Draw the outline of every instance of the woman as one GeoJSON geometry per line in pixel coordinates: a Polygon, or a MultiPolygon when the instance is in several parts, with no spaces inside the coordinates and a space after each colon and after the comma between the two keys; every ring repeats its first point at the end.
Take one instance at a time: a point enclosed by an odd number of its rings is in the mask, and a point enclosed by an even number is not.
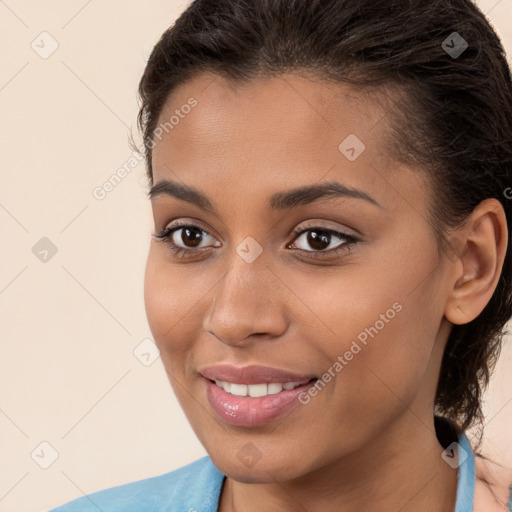
{"type": "Polygon", "coordinates": [[[509,233],[512,211],[506,190],[512,182],[512,84],[502,45],[482,13],[468,0],[385,0],[195,0],[155,45],[140,84],[140,125],[143,135],[155,229],[146,267],[145,298],[147,317],[171,384],[190,423],[209,455],[171,473],[95,493],[54,510],[59,511],[339,511],[507,511],[506,483],[485,476],[475,479],[475,454],[464,431],[482,422],[481,397],[500,350],[504,325],[512,314],[509,233]]]}

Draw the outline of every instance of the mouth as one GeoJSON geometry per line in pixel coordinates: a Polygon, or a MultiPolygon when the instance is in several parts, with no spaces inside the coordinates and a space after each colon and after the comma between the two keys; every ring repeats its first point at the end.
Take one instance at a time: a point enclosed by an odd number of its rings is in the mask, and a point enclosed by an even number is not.
{"type": "MultiPolygon", "coordinates": [[[[219,364],[212,366],[204,367],[198,370],[199,374],[212,382],[219,382],[224,389],[223,383],[231,384],[234,390],[233,394],[240,396],[248,396],[243,394],[245,390],[244,386],[260,386],[263,384],[271,385],[270,390],[270,394],[282,391],[276,386],[279,384],[283,386],[283,389],[292,389],[297,386],[308,382],[317,376],[310,374],[299,374],[283,369],[258,365],[250,365],[242,367],[230,364],[219,364]]],[[[264,387],[254,388],[254,392],[262,391],[264,387]]],[[[227,392],[232,392],[228,388],[227,392]]]]}
{"type": "Polygon", "coordinates": [[[297,388],[316,381],[316,377],[307,380],[296,382],[275,382],[265,383],[247,384],[208,379],[211,383],[224,390],[225,392],[235,396],[256,398],[265,397],[269,395],[275,395],[287,391],[293,390],[297,388]]]}
{"type": "MultiPolygon", "coordinates": [[[[239,427],[261,427],[274,421],[293,409],[298,408],[301,403],[300,397],[307,392],[310,387],[315,385],[317,378],[311,378],[304,381],[273,382],[249,384],[214,380],[202,377],[206,398],[212,410],[223,423],[239,427]]],[[[300,414],[311,414],[315,412],[309,406],[300,408],[300,414]]]]}

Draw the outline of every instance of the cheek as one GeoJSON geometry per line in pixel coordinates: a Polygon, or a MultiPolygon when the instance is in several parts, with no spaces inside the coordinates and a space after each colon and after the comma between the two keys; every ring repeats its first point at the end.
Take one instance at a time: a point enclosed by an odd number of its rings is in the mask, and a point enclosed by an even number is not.
{"type": "Polygon", "coordinates": [[[144,286],[144,298],[146,314],[153,338],[160,351],[160,355],[167,377],[177,399],[184,411],[188,409],[187,394],[182,393],[186,382],[185,370],[187,366],[186,362],[190,356],[193,345],[193,341],[184,329],[187,324],[187,317],[185,312],[189,310],[187,302],[188,295],[183,284],[175,277],[177,273],[170,271],[170,267],[157,252],[150,249],[145,271],[144,286]]]}
{"type": "MultiPolygon", "coordinates": [[[[335,440],[344,435],[352,439],[353,446],[361,444],[364,439],[375,435],[385,425],[391,422],[402,413],[405,407],[411,406],[424,382],[431,349],[431,340],[422,339],[407,317],[409,313],[406,305],[399,311],[392,310],[396,313],[387,323],[379,319],[380,313],[385,315],[389,308],[384,308],[367,303],[366,318],[359,316],[349,332],[346,321],[347,336],[341,336],[336,343],[330,343],[325,349],[328,353],[329,367],[323,368],[322,381],[330,369],[335,375],[314,400],[324,406],[319,409],[325,421],[317,426],[328,437],[336,431],[335,440]]],[[[328,443],[334,451],[338,448],[328,443]]]]}
{"type": "MultiPolygon", "coordinates": [[[[433,273],[425,279],[434,266],[433,261],[422,261],[404,258],[398,265],[396,259],[366,272],[364,276],[346,273],[343,279],[332,280],[329,289],[318,282],[319,287],[309,286],[310,305],[316,304],[320,316],[330,330],[316,346],[322,353],[322,359],[329,362],[322,371],[336,373],[331,390],[346,413],[347,408],[364,415],[366,411],[381,411],[385,416],[387,411],[403,403],[410,403],[425,379],[430,379],[428,368],[442,315],[442,301],[438,291],[441,274],[433,273]],[[316,294],[310,294],[313,289],[319,290],[316,294]]],[[[311,330],[308,337],[314,339],[311,330]]]]}
{"type": "Polygon", "coordinates": [[[176,272],[159,252],[151,248],[145,270],[144,287],[144,298],[146,314],[153,337],[156,344],[162,352],[162,358],[166,363],[166,353],[181,354],[190,346],[190,318],[198,318],[194,310],[194,302],[197,294],[190,292],[193,287],[185,272],[176,272]]]}
{"type": "Polygon", "coordinates": [[[390,413],[412,405],[420,394],[426,398],[436,379],[433,363],[432,352],[436,339],[436,333],[432,326],[423,328],[416,321],[416,303],[402,301],[403,309],[381,330],[373,338],[369,337],[366,347],[354,359],[354,364],[347,368],[345,384],[348,392],[357,398],[357,406],[364,411],[373,411],[376,416],[393,417],[390,413]]]}

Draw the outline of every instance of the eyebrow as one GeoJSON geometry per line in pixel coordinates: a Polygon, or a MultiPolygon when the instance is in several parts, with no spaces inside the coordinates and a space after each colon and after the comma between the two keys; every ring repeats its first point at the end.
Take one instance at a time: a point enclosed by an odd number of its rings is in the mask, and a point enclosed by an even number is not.
{"type": "MultiPolygon", "coordinates": [[[[348,187],[338,182],[328,182],[320,184],[300,187],[281,192],[276,193],[272,195],[269,202],[271,209],[276,210],[281,210],[290,209],[302,205],[306,205],[325,198],[337,197],[352,198],[366,201],[380,208],[383,208],[376,200],[363,191],[358,189],[348,187]]],[[[217,209],[207,196],[198,190],[190,186],[167,179],[163,179],[151,187],[148,195],[150,199],[164,195],[173,197],[190,203],[202,209],[218,215],[217,209]]]]}

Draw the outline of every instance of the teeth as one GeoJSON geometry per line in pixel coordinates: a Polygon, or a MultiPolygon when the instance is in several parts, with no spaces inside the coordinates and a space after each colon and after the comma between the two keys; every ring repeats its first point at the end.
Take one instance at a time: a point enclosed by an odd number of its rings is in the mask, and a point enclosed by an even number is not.
{"type": "Polygon", "coordinates": [[[267,395],[267,384],[263,383],[264,384],[248,385],[247,387],[249,396],[254,397],[262,397],[267,395]]]}
{"type": "Polygon", "coordinates": [[[267,385],[268,390],[267,391],[268,394],[275,394],[280,392],[283,388],[282,384],[278,383],[271,383],[267,385]]]}
{"type": "Polygon", "coordinates": [[[215,382],[217,386],[221,387],[227,392],[231,392],[231,383],[219,381],[217,379],[215,382]]]}
{"type": "Polygon", "coordinates": [[[231,386],[230,393],[234,395],[241,396],[247,396],[248,392],[248,386],[243,384],[241,384],[231,383],[231,386]]]}
{"type": "Polygon", "coordinates": [[[306,383],[308,381],[300,382],[277,383],[261,384],[253,384],[249,385],[232,383],[216,380],[215,383],[225,391],[233,395],[239,396],[262,397],[272,394],[276,394],[284,390],[291,390],[306,383]]]}
{"type": "Polygon", "coordinates": [[[287,383],[283,384],[283,389],[288,390],[290,390],[302,384],[299,382],[289,382],[291,383],[287,383]]]}

